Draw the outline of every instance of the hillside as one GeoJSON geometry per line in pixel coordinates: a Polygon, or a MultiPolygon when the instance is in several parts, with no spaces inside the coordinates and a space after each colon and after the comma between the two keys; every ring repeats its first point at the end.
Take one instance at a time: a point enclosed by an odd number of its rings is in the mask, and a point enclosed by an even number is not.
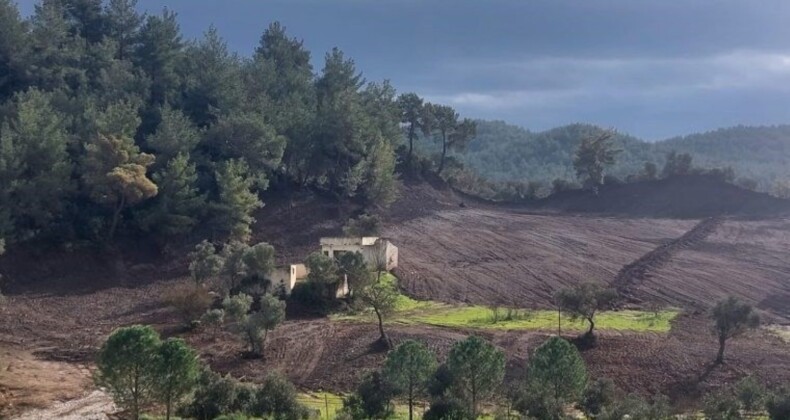
{"type": "MultiPolygon", "coordinates": [[[[652,143],[621,133],[616,136],[615,145],[624,151],[618,156],[618,163],[608,172],[620,178],[640,172],[645,162],[653,162],[662,168],[666,153],[672,150],[693,155],[695,166],[706,168],[731,166],[738,176],[755,180],[763,190],[769,190],[777,181],[790,178],[790,125],[765,127],[735,127],[670,139],[652,143]]],[[[581,139],[601,131],[602,128],[586,124],[573,124],[541,132],[534,132],[499,121],[478,121],[477,136],[470,144],[466,153],[456,156],[487,178],[498,180],[525,180],[549,183],[555,178],[576,179],[571,160],[581,139]]]]}

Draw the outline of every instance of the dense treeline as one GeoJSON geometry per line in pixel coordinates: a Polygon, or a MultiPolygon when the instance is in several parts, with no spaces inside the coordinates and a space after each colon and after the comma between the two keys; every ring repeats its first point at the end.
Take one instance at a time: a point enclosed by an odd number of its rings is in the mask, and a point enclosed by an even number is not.
{"type": "MultiPolygon", "coordinates": [[[[691,155],[696,166],[709,169],[731,167],[739,178],[755,180],[761,190],[770,191],[790,177],[790,168],[788,160],[790,153],[790,126],[768,127],[737,127],[670,139],[654,143],[644,142],[637,138],[619,133],[611,138],[615,148],[621,150],[614,165],[608,170],[609,174],[621,179],[643,171],[645,163],[653,163],[659,168],[665,166],[667,154],[674,150],[679,153],[691,155]]],[[[502,181],[532,181],[548,185],[556,179],[572,182],[576,180],[573,162],[576,151],[583,139],[597,136],[606,131],[598,127],[584,124],[574,124],[537,133],[499,121],[477,121],[477,136],[469,144],[465,154],[454,156],[484,178],[502,181]]]]}
{"type": "MultiPolygon", "coordinates": [[[[0,236],[14,242],[42,235],[60,240],[84,239],[109,241],[118,232],[145,232],[164,237],[188,233],[200,226],[206,236],[244,240],[249,234],[254,210],[262,206],[260,193],[272,187],[284,191],[306,187],[367,208],[386,207],[396,195],[396,148],[402,141],[402,105],[390,83],[367,83],[353,61],[336,48],[326,54],[321,70],[312,69],[310,53],[277,22],[266,28],[252,57],[241,57],[231,52],[216,30],[210,27],[199,41],[183,40],[174,12],[147,15],[138,13],[135,0],[42,0],[29,19],[22,19],[12,0],[0,0],[0,164],[0,236]]],[[[473,133],[473,123],[459,120],[453,108],[423,104],[418,97],[420,110],[436,110],[436,127],[420,127],[422,133],[444,137],[446,145],[456,140],[458,128],[473,133]]]]}

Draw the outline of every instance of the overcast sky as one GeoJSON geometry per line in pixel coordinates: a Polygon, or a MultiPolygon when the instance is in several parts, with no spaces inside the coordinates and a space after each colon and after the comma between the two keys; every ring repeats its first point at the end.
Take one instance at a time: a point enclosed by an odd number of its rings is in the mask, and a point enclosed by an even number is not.
{"type": "MultiPolygon", "coordinates": [[[[214,23],[233,49],[246,56],[252,52],[263,29],[273,20],[280,20],[292,35],[302,38],[313,53],[314,65],[320,69],[325,52],[336,45],[353,58],[369,80],[390,79],[400,92],[414,91],[434,101],[452,104],[466,117],[501,119],[536,131],[573,122],[587,122],[615,128],[650,140],[740,124],[754,125],[790,123],[790,1],[780,0],[414,0],[138,0],[141,8],[157,14],[165,5],[178,13],[183,32],[189,37],[200,36],[209,25],[214,23]]],[[[34,0],[20,0],[20,7],[25,15],[32,11],[34,0]]]]}

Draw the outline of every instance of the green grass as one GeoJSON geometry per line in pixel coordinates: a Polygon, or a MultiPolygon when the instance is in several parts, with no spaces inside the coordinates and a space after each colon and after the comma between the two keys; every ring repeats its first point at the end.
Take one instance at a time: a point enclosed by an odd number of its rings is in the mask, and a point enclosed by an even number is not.
{"type": "MultiPolygon", "coordinates": [[[[389,318],[388,323],[432,325],[439,327],[508,330],[556,330],[558,322],[557,312],[553,310],[511,310],[509,317],[507,309],[500,309],[496,322],[492,308],[476,305],[452,305],[430,301],[420,301],[401,295],[397,300],[395,312],[389,318]]],[[[596,329],[603,330],[667,332],[671,329],[671,321],[679,314],[678,310],[665,310],[657,313],[631,310],[601,312],[595,316],[596,329]]],[[[586,321],[580,320],[573,321],[563,315],[561,322],[563,331],[585,331],[587,327],[586,321]]],[[[373,320],[370,312],[351,315],[335,315],[333,319],[343,321],[369,322],[373,320]]],[[[397,278],[387,273],[384,281],[396,282],[397,278]]]]}
{"type": "Polygon", "coordinates": [[[765,327],[769,332],[777,336],[785,342],[790,344],[790,326],[774,325],[770,325],[765,327]]]}
{"type": "MultiPolygon", "coordinates": [[[[344,395],[325,392],[302,392],[297,395],[297,400],[312,410],[318,412],[317,420],[321,420],[332,419],[336,418],[337,414],[343,407],[343,401],[344,395]],[[328,417],[327,414],[327,407],[328,409],[328,417]]],[[[400,403],[395,403],[395,415],[392,420],[404,420],[408,419],[408,406],[400,403]]],[[[415,417],[419,418],[418,414],[423,412],[415,407],[415,417]]]]}

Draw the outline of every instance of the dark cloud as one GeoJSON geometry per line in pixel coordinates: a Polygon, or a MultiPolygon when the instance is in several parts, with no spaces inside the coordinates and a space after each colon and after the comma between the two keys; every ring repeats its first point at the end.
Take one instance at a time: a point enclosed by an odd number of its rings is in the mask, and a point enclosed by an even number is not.
{"type": "MultiPolygon", "coordinates": [[[[790,24],[790,2],[783,0],[527,0],[236,0],[232,2],[209,0],[139,0],[141,8],[156,12],[165,5],[178,12],[185,33],[194,37],[214,23],[235,51],[249,55],[269,21],[280,20],[313,51],[316,67],[320,67],[324,52],[337,45],[354,58],[370,80],[390,79],[402,90],[413,90],[432,99],[452,103],[468,116],[503,119],[535,129],[581,120],[618,128],[650,139],[737,124],[790,123],[790,24]]],[[[33,9],[31,0],[19,3],[27,14],[33,9]]]]}

